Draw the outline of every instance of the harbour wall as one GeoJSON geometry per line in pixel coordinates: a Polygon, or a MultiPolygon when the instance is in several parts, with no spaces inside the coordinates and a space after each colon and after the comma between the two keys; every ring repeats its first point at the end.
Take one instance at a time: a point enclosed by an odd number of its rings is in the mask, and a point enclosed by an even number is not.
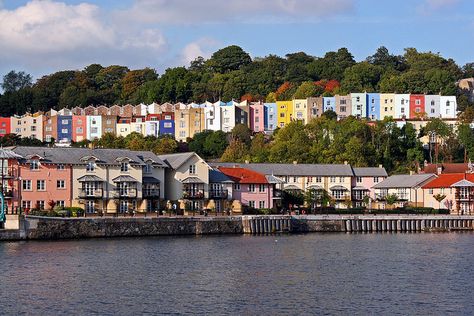
{"type": "Polygon", "coordinates": [[[474,216],[428,215],[303,215],[299,216],[281,215],[248,215],[246,216],[206,217],[139,217],[117,218],[110,217],[80,218],[59,218],[28,216],[18,218],[18,229],[6,229],[0,230],[0,240],[44,240],[90,238],[149,236],[232,234],[304,233],[315,232],[343,232],[347,233],[378,232],[411,232],[473,230],[474,216]]]}

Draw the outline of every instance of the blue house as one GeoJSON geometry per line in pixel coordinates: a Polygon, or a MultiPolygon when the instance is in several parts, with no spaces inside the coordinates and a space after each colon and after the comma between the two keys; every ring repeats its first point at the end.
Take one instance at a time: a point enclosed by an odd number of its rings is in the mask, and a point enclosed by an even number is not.
{"type": "Polygon", "coordinates": [[[336,104],[335,97],[323,97],[323,112],[325,112],[329,110],[336,111],[336,104]]]}
{"type": "Polygon", "coordinates": [[[72,121],[72,116],[70,115],[66,115],[64,116],[58,116],[57,121],[57,136],[58,134],[57,142],[71,142],[72,136],[72,128],[73,130],[72,121]]]}
{"type": "Polygon", "coordinates": [[[175,132],[175,125],[174,120],[170,119],[171,120],[165,119],[159,121],[159,135],[164,135],[173,136],[174,138],[175,132]]]}
{"type": "Polygon", "coordinates": [[[276,129],[277,125],[277,108],[276,103],[264,103],[264,127],[265,131],[267,131],[271,132],[276,129]]]}
{"type": "Polygon", "coordinates": [[[366,105],[367,103],[367,118],[370,120],[380,120],[380,94],[378,93],[367,93],[366,96],[367,100],[366,105]]]}

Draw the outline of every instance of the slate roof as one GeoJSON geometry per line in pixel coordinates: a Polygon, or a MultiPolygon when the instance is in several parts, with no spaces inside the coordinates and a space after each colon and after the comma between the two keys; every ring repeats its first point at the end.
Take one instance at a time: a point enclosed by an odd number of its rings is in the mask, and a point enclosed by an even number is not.
{"type": "Polygon", "coordinates": [[[235,166],[252,170],[266,175],[285,176],[353,176],[352,166],[344,164],[283,164],[261,163],[225,163],[215,162],[209,164],[214,167],[233,167],[235,166]]]}
{"type": "Polygon", "coordinates": [[[391,188],[410,188],[417,187],[423,184],[427,181],[435,177],[435,174],[416,174],[412,175],[394,175],[387,178],[381,182],[372,187],[376,189],[391,188]]]}
{"type": "Polygon", "coordinates": [[[388,175],[385,169],[386,168],[372,167],[355,167],[353,168],[354,174],[355,176],[360,177],[387,177],[388,175]]]}
{"type": "Polygon", "coordinates": [[[218,170],[212,169],[210,170],[209,171],[209,182],[212,183],[233,183],[232,179],[231,179],[223,173],[218,170]]]}
{"type": "Polygon", "coordinates": [[[105,181],[101,178],[95,175],[86,175],[79,177],[77,180],[80,182],[103,182],[105,181]]]}
{"type": "Polygon", "coordinates": [[[115,165],[121,164],[115,160],[120,157],[127,157],[131,159],[131,164],[144,165],[147,159],[151,159],[155,164],[157,166],[168,167],[157,155],[149,151],[133,151],[126,149],[110,149],[98,148],[94,149],[84,148],[67,148],[45,147],[38,147],[19,146],[10,148],[12,151],[24,158],[19,160],[25,162],[26,162],[28,156],[38,155],[44,159],[40,160],[44,163],[71,164],[86,164],[86,161],[81,160],[82,157],[89,156],[97,157],[98,159],[95,163],[115,165]]]}
{"type": "Polygon", "coordinates": [[[136,179],[128,175],[121,175],[117,177],[111,180],[114,182],[139,182],[136,179]]]}
{"type": "Polygon", "coordinates": [[[161,155],[157,156],[162,160],[170,167],[174,169],[178,168],[195,154],[194,152],[188,152],[184,153],[180,153],[163,155],[161,155]]]}

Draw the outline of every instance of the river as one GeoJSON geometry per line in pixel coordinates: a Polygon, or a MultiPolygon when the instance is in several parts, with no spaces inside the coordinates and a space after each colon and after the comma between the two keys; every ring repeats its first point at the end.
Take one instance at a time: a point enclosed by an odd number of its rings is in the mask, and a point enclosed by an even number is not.
{"type": "Polygon", "coordinates": [[[474,314],[474,233],[318,234],[300,235],[127,238],[42,242],[0,242],[0,315],[28,314],[33,315],[103,315],[174,314],[229,315],[386,314],[392,315],[474,314]]]}

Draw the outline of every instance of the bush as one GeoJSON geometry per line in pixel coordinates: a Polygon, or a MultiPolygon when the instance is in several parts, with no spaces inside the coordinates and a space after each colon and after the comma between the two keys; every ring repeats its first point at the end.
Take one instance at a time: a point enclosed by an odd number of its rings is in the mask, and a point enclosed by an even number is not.
{"type": "Polygon", "coordinates": [[[82,208],[78,207],[67,207],[61,208],[55,207],[55,208],[51,210],[37,209],[35,208],[30,210],[28,214],[31,215],[35,216],[54,217],[80,217],[84,215],[84,211],[82,208]]]}

